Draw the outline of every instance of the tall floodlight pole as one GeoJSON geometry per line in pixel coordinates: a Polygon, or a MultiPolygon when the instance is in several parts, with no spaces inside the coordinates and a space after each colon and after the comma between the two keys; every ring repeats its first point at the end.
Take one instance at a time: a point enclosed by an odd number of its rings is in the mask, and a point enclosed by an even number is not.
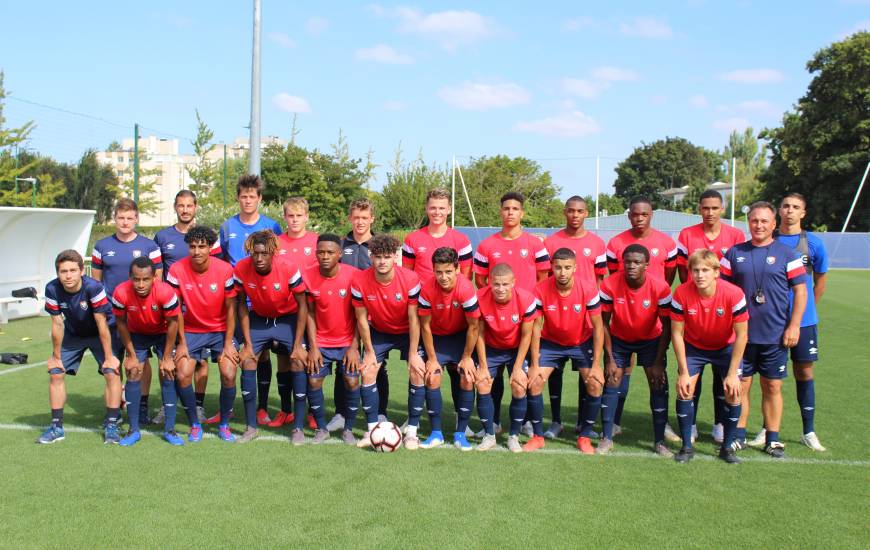
{"type": "Polygon", "coordinates": [[[596,183],[595,212],[595,229],[597,230],[599,227],[599,206],[600,184],[600,156],[596,156],[596,183]]]}
{"type": "Polygon", "coordinates": [[[841,233],[845,233],[854,210],[859,198],[865,182],[870,171],[870,162],[868,162],[867,166],[852,203],[841,231],[841,233]]]}
{"type": "Polygon", "coordinates": [[[732,155],[732,162],[731,173],[732,177],[731,192],[731,225],[734,226],[735,224],[735,215],[736,193],[736,159],[732,155]]]}
{"type": "Polygon", "coordinates": [[[452,201],[451,210],[451,227],[455,227],[455,219],[456,199],[455,201],[456,193],[456,180],[455,175],[456,169],[456,165],[455,154],[452,159],[451,182],[451,203],[452,201]]]}
{"type": "Polygon", "coordinates": [[[261,79],[260,71],[261,65],[261,0],[254,0],[252,63],[251,94],[251,103],[249,157],[249,165],[248,170],[249,174],[260,175],[260,103],[261,93],[260,89],[261,79]]]}

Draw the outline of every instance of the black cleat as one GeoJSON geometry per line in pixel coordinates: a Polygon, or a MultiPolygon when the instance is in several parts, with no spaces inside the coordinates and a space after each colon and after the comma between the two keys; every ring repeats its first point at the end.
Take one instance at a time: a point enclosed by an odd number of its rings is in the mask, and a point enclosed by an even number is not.
{"type": "Polygon", "coordinates": [[[764,452],[773,458],[780,459],[785,458],[784,445],[778,441],[774,441],[765,446],[764,452]]]}
{"type": "Polygon", "coordinates": [[[682,447],[678,453],[674,456],[674,460],[679,463],[686,463],[690,461],[694,456],[694,448],[690,448],[682,447]]]}
{"type": "Polygon", "coordinates": [[[741,462],[737,455],[736,451],[732,447],[721,446],[719,452],[719,458],[729,464],[740,464],[741,462]]]}

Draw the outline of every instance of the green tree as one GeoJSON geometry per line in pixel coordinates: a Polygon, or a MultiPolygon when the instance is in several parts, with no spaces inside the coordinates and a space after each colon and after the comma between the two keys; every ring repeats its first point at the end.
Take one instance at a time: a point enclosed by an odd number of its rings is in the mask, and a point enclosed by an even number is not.
{"type": "Polygon", "coordinates": [[[87,150],[77,164],[68,168],[68,175],[65,181],[68,189],[59,202],[61,207],[76,209],[91,209],[96,210],[96,223],[104,223],[111,218],[112,209],[119,192],[119,181],[111,167],[100,163],[94,150],[87,150]]]}
{"type": "MultiPolygon", "coordinates": [[[[194,182],[190,188],[197,196],[202,206],[209,206],[213,199],[211,192],[222,177],[222,169],[219,165],[220,163],[209,160],[208,156],[215,146],[212,142],[214,133],[202,119],[197,109],[196,111],[197,129],[197,136],[191,143],[194,149],[194,153],[197,158],[196,164],[184,167],[194,182]]],[[[221,190],[221,202],[222,200],[222,188],[221,190]]]]}
{"type": "Polygon", "coordinates": [[[12,205],[10,201],[14,200],[15,178],[20,177],[29,177],[28,172],[35,166],[35,162],[24,163],[20,162],[19,156],[13,153],[13,148],[17,149],[18,145],[26,141],[35,126],[32,120],[17,128],[6,128],[5,124],[6,120],[3,113],[6,94],[4,86],[4,72],[0,70],[0,183],[9,185],[10,191],[0,194],[0,205],[12,205]]]}
{"type": "Polygon", "coordinates": [[[652,200],[654,208],[673,208],[673,200],[661,196],[661,192],[671,188],[690,187],[683,203],[689,211],[694,210],[699,196],[707,186],[722,177],[722,158],[720,154],[695,145],[683,138],[667,138],[648,144],[643,144],[635,149],[629,156],[616,167],[617,178],[614,184],[615,194],[626,201],[636,195],[646,195],[652,200]]]}
{"type": "Polygon", "coordinates": [[[387,181],[381,193],[381,199],[376,204],[376,210],[381,228],[386,230],[418,228],[425,218],[424,208],[427,192],[436,187],[447,187],[449,173],[435,165],[427,166],[424,162],[421,151],[415,161],[407,163],[403,160],[401,146],[396,149],[395,157],[390,170],[387,174],[387,181]]]}
{"type": "MultiPolygon", "coordinates": [[[[770,164],[760,177],[764,186],[762,197],[776,202],[787,192],[799,192],[808,199],[807,225],[812,228],[827,227],[838,228],[842,227],[865,168],[870,160],[870,51],[870,32],[862,31],[817,52],[807,64],[807,70],[814,75],[805,95],[799,99],[795,109],[784,114],[781,127],[765,130],[760,136],[769,140],[770,164]]],[[[870,231],[870,195],[865,189],[848,228],[852,231],[870,231]]]]}
{"type": "MultiPolygon", "coordinates": [[[[601,193],[599,196],[599,215],[603,217],[606,216],[623,214],[626,208],[626,202],[618,196],[601,193]]],[[[594,217],[596,206],[595,198],[588,194],[585,198],[589,212],[589,217],[594,217]]]]}
{"type": "MultiPolygon", "coordinates": [[[[737,195],[735,203],[739,212],[740,207],[759,200],[763,187],[759,178],[762,173],[767,167],[766,146],[757,139],[753,129],[750,127],[745,129],[742,133],[735,130],[729,135],[729,143],[724,149],[722,153],[726,168],[724,181],[730,182],[732,168],[731,159],[734,158],[736,162],[736,181],[737,195]]],[[[726,206],[730,208],[730,203],[726,206]]],[[[730,212],[726,215],[730,216],[730,212]]]]}
{"type": "MultiPolygon", "coordinates": [[[[156,184],[162,173],[162,169],[158,167],[146,169],[145,165],[152,159],[148,153],[139,151],[139,169],[138,198],[137,205],[141,214],[155,214],[160,210],[161,202],[156,192],[156,184]]],[[[121,197],[134,198],[136,194],[134,182],[134,164],[131,160],[124,172],[124,174],[116,184],[116,196],[121,197]]]]}

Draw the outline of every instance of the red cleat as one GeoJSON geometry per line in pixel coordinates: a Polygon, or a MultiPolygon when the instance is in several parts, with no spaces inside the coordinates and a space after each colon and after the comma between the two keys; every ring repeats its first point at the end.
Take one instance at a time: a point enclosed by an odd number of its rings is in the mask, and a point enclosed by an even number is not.
{"type": "Polygon", "coordinates": [[[268,423],[268,427],[274,428],[278,428],[284,425],[288,424],[292,424],[294,421],[294,413],[286,413],[282,411],[279,411],[275,418],[268,423]]]}
{"type": "MultiPolygon", "coordinates": [[[[220,422],[221,416],[219,411],[218,413],[217,413],[211,417],[207,418],[204,422],[204,424],[217,424],[220,422]]],[[[231,419],[235,416],[231,410],[229,417],[230,415],[230,419],[231,419]]]]}
{"type": "Polygon", "coordinates": [[[269,416],[267,409],[257,409],[257,425],[269,425],[272,420],[269,416]]]}
{"type": "Polygon", "coordinates": [[[307,417],[307,423],[309,428],[315,431],[318,427],[316,421],[313,416],[313,415],[309,414],[307,417]]]}
{"type": "Polygon", "coordinates": [[[532,452],[542,448],[545,446],[545,440],[543,436],[534,436],[525,443],[522,448],[524,452],[532,452]]]}
{"type": "Polygon", "coordinates": [[[587,455],[591,455],[595,454],[595,450],[589,437],[582,437],[578,437],[576,445],[577,449],[583,454],[587,455]]]}

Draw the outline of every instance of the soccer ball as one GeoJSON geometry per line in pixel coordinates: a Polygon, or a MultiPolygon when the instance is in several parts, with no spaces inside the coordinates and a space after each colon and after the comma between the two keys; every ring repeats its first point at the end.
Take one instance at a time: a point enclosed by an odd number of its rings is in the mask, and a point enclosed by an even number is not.
{"type": "Polygon", "coordinates": [[[402,442],[402,434],[398,427],[393,422],[380,422],[373,427],[369,435],[373,449],[378,452],[394,452],[399,448],[402,442]]]}

